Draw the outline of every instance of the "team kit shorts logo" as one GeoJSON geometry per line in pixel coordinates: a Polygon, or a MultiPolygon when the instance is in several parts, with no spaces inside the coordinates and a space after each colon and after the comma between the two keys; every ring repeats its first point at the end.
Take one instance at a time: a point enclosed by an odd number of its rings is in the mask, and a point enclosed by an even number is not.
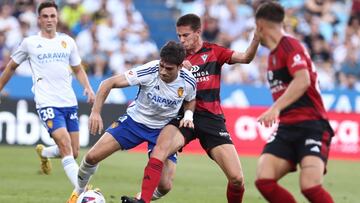
{"type": "MultiPolygon", "coordinates": [[[[123,115],[125,116],[121,116],[118,118],[118,122],[119,121],[122,123],[123,122],[128,118],[127,115],[123,115]]],[[[117,121],[116,123],[118,124],[117,121]]],[[[115,127],[117,127],[116,125],[115,127]]]]}
{"type": "Polygon", "coordinates": [[[115,121],[111,124],[111,128],[115,128],[119,126],[119,123],[116,121],[115,121]]]}
{"type": "Polygon", "coordinates": [[[76,112],[72,114],[71,113],[70,118],[72,120],[77,120],[78,119],[77,112],[76,112]]]}
{"type": "Polygon", "coordinates": [[[267,143],[273,142],[275,140],[277,132],[275,132],[271,134],[268,138],[266,142],[267,143]]]}

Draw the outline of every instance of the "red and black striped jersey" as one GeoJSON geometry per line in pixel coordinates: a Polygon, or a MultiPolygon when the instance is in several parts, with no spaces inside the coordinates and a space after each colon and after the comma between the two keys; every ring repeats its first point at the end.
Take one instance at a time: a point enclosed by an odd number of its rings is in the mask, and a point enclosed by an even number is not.
{"type": "Polygon", "coordinates": [[[219,117],[223,117],[223,113],[222,109],[220,105],[220,91],[221,69],[224,63],[230,63],[231,57],[234,51],[231,50],[212,43],[204,42],[202,47],[197,53],[186,55],[186,60],[190,61],[192,65],[192,72],[195,78],[197,83],[196,108],[196,113],[203,113],[208,114],[209,112],[211,116],[219,117]]]}
{"type": "Polygon", "coordinates": [[[268,65],[267,76],[270,86],[272,96],[275,101],[283,94],[292,80],[295,72],[301,69],[307,69],[310,75],[311,85],[303,95],[296,101],[280,112],[280,123],[291,124],[309,120],[327,119],[326,112],[321,97],[318,82],[317,75],[314,64],[313,64],[309,55],[304,46],[296,39],[290,36],[283,36],[278,45],[270,54],[268,60],[268,65]]]}

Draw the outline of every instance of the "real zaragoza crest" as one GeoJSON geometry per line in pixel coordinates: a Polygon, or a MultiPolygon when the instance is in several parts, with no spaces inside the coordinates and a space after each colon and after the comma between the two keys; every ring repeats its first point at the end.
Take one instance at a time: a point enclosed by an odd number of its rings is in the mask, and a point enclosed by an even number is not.
{"type": "Polygon", "coordinates": [[[48,120],[46,123],[48,128],[51,129],[53,128],[53,121],[52,120],[48,120]]]}
{"type": "Polygon", "coordinates": [[[183,87],[179,87],[177,91],[179,97],[183,97],[182,96],[184,92],[184,91],[183,87]]]}
{"type": "Polygon", "coordinates": [[[119,124],[119,123],[115,121],[115,122],[112,123],[111,128],[116,128],[119,124]]]}
{"type": "Polygon", "coordinates": [[[62,41],[61,44],[63,47],[64,48],[68,47],[67,46],[66,42],[64,41],[62,41]]]}

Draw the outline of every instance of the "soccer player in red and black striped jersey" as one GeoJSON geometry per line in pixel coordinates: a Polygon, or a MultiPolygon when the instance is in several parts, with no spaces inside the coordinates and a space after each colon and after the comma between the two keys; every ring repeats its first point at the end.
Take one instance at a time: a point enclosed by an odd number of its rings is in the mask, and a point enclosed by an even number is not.
{"type": "MultiPolygon", "coordinates": [[[[204,42],[201,37],[201,19],[196,15],[190,13],[179,18],[176,25],[177,34],[180,41],[186,49],[186,59],[183,64],[186,67],[191,70],[197,81],[197,85],[196,108],[193,116],[195,128],[193,129],[181,127],[180,119],[176,119],[171,122],[164,128],[160,134],[155,147],[150,156],[148,164],[145,168],[140,201],[135,200],[127,197],[123,197],[123,203],[132,202],[144,202],[148,203],[153,195],[153,199],[163,195],[171,189],[167,188],[157,188],[159,181],[166,179],[171,179],[174,177],[161,177],[163,164],[166,159],[171,153],[175,153],[191,141],[195,139],[199,139],[201,146],[223,171],[228,179],[227,194],[226,194],[228,203],[241,203],[244,191],[244,181],[243,174],[239,158],[225,125],[225,119],[220,104],[220,89],[221,69],[224,63],[232,64],[237,63],[250,63],[255,56],[259,41],[257,35],[255,35],[248,49],[243,53],[228,49],[212,43],[204,42]]],[[[193,112],[185,110],[184,117],[191,117],[193,112]]]]}
{"type": "Polygon", "coordinates": [[[323,177],[325,173],[331,139],[334,134],[329,124],[319,90],[316,70],[306,50],[298,40],[286,34],[283,29],[284,9],[281,5],[271,1],[259,5],[255,15],[258,34],[262,45],[268,47],[271,51],[268,60],[267,76],[274,101],[273,105],[258,118],[259,122],[267,127],[279,122],[278,130],[269,139],[258,162],[255,185],[267,201],[274,203],[291,203],[296,202],[293,196],[284,188],[277,183],[279,179],[296,169],[298,163],[300,167],[300,186],[303,195],[312,203],[326,203],[333,202],[332,196],[322,187],[323,177]]]}

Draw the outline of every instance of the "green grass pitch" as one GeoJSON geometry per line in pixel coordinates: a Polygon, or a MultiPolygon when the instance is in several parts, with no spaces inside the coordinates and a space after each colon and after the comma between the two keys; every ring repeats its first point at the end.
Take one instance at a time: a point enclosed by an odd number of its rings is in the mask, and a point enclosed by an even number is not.
{"type": "MultiPolygon", "coordinates": [[[[44,175],[40,175],[38,169],[40,163],[33,147],[19,147],[0,145],[0,202],[3,203],[65,203],[73,188],[66,177],[61,165],[60,160],[52,160],[53,166],[52,174],[48,176],[44,175]]],[[[164,198],[156,202],[161,203],[184,203],[188,202],[197,203],[226,203],[226,180],[224,175],[214,162],[209,159],[206,155],[198,155],[180,154],[178,167],[173,190],[164,198]]],[[[147,158],[146,154],[140,153],[119,152],[102,162],[97,172],[91,182],[95,187],[99,187],[102,191],[108,203],[119,203],[119,197],[124,194],[129,195],[136,194],[139,190],[144,166],[146,163],[147,158]]],[[[336,202],[343,203],[355,203],[360,202],[360,194],[359,190],[360,182],[360,163],[353,161],[330,160],[328,167],[328,174],[326,175],[324,184],[333,196],[336,202]]],[[[253,183],[255,174],[256,158],[248,157],[241,157],[246,180],[246,191],[244,197],[244,202],[251,203],[258,203],[265,202],[255,188],[253,183]]],[[[280,183],[291,191],[299,202],[306,202],[299,190],[297,173],[293,173],[282,180],[280,183]]],[[[87,149],[82,149],[78,162],[84,154],[87,149]]]]}

